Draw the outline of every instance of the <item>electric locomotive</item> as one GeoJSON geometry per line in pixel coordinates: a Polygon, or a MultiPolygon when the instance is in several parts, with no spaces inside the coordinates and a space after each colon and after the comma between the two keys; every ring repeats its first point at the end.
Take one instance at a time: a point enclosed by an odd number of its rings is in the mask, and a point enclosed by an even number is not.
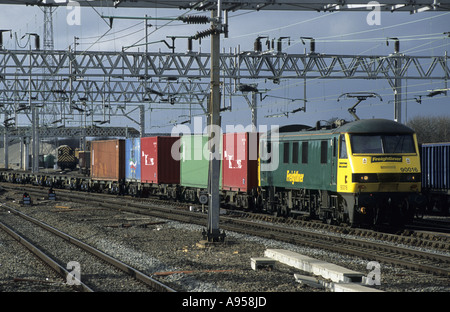
{"type": "Polygon", "coordinates": [[[319,124],[313,129],[306,127],[282,127],[276,132],[269,132],[261,136],[260,146],[259,193],[256,203],[261,209],[283,215],[302,215],[322,219],[329,223],[347,223],[356,226],[366,224],[377,225],[387,222],[393,225],[399,225],[413,217],[416,205],[421,201],[421,171],[417,139],[413,130],[397,122],[380,119],[368,119],[346,123],[342,121],[335,122],[333,126],[323,127],[319,124]]]}

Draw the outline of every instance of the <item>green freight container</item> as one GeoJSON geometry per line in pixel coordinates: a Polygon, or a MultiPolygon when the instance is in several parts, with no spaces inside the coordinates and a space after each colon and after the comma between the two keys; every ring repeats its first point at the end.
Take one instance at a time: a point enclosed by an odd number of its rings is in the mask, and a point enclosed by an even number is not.
{"type": "MultiPolygon", "coordinates": [[[[208,140],[208,135],[187,135],[181,137],[180,152],[180,185],[187,187],[194,187],[207,189],[208,183],[209,160],[208,157],[209,153],[208,140]]],[[[220,188],[222,188],[222,166],[220,166],[220,188]]],[[[222,137],[220,143],[220,150],[222,153],[222,137]]]]}

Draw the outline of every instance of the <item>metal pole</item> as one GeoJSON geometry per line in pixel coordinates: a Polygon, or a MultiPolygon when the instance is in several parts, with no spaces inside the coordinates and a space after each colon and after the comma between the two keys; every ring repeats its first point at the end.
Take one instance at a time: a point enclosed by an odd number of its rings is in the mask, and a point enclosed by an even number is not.
{"type": "Polygon", "coordinates": [[[209,177],[210,181],[209,186],[209,202],[208,219],[207,232],[204,238],[211,242],[214,241],[223,241],[225,235],[220,233],[219,224],[220,204],[219,185],[221,160],[220,159],[220,153],[215,150],[220,148],[221,123],[220,112],[220,64],[219,60],[220,54],[220,8],[217,11],[218,20],[214,20],[215,11],[211,12],[212,19],[211,26],[215,30],[212,35],[211,40],[211,92],[208,110],[209,112],[209,122],[208,122],[210,150],[209,169],[209,177]]]}
{"type": "Polygon", "coordinates": [[[29,85],[29,106],[31,110],[32,118],[32,126],[31,124],[32,130],[32,162],[31,167],[32,173],[36,173],[35,168],[34,162],[35,164],[36,150],[35,152],[36,146],[35,142],[36,140],[36,113],[32,100],[32,88],[31,90],[32,84],[32,64],[31,53],[32,55],[31,48],[31,44],[30,47],[30,67],[29,72],[30,70],[29,85]]]}
{"type": "Polygon", "coordinates": [[[395,63],[395,69],[394,90],[394,120],[399,123],[403,122],[402,121],[402,113],[401,115],[402,107],[401,97],[402,89],[402,81],[400,77],[399,79],[401,73],[402,59],[400,58],[396,58],[395,63]]]}
{"type": "Polygon", "coordinates": [[[398,38],[388,38],[387,44],[389,44],[389,40],[394,40],[394,55],[393,53],[394,60],[394,80],[393,84],[394,94],[394,121],[401,123],[402,121],[402,103],[401,99],[402,87],[402,63],[403,55],[400,54],[400,43],[398,38]]]}
{"type": "Polygon", "coordinates": [[[24,170],[29,170],[30,165],[29,164],[29,147],[30,141],[29,137],[25,137],[24,140],[25,147],[24,148],[24,170]]]}
{"type": "Polygon", "coordinates": [[[257,92],[252,92],[252,106],[251,110],[252,120],[252,131],[255,132],[257,131],[257,92]]]}
{"type": "Polygon", "coordinates": [[[33,155],[33,163],[34,171],[32,172],[36,173],[39,172],[39,154],[40,150],[39,141],[40,140],[39,135],[39,111],[35,104],[33,110],[35,110],[35,120],[34,124],[35,130],[35,140],[33,143],[35,146],[35,155],[33,155]]]}
{"type": "Polygon", "coordinates": [[[145,135],[145,109],[144,105],[140,105],[139,107],[140,117],[140,123],[139,121],[140,129],[140,137],[144,137],[145,135]]]}
{"type": "Polygon", "coordinates": [[[24,167],[24,137],[20,137],[20,156],[19,165],[19,169],[23,169],[24,167]]]}
{"type": "Polygon", "coordinates": [[[8,148],[9,142],[8,135],[8,131],[6,123],[8,118],[8,114],[5,113],[5,126],[4,131],[5,129],[4,136],[4,168],[7,169],[9,168],[9,157],[8,159],[9,153],[8,148]]]}

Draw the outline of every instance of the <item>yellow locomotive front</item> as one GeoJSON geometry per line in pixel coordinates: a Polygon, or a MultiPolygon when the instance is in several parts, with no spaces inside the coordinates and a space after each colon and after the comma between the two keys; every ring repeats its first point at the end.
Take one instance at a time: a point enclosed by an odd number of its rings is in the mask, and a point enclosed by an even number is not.
{"type": "Polygon", "coordinates": [[[386,222],[397,225],[409,220],[414,216],[414,212],[421,199],[420,193],[421,189],[420,159],[416,135],[413,130],[401,124],[392,121],[372,119],[352,123],[346,128],[340,130],[337,184],[337,190],[342,196],[345,205],[350,212],[350,222],[355,223],[363,223],[380,224],[386,222]]]}

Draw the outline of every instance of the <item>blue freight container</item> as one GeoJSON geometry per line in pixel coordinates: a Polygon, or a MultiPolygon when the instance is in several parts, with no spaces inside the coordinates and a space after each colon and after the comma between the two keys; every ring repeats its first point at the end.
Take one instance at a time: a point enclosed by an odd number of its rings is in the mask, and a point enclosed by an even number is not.
{"type": "Polygon", "coordinates": [[[422,189],[445,192],[450,191],[450,143],[431,143],[429,144],[422,144],[421,151],[422,189]]]}
{"type": "Polygon", "coordinates": [[[125,175],[126,181],[141,181],[141,154],[140,156],[141,148],[141,144],[140,138],[132,138],[130,139],[126,139],[125,146],[125,175]]]}

